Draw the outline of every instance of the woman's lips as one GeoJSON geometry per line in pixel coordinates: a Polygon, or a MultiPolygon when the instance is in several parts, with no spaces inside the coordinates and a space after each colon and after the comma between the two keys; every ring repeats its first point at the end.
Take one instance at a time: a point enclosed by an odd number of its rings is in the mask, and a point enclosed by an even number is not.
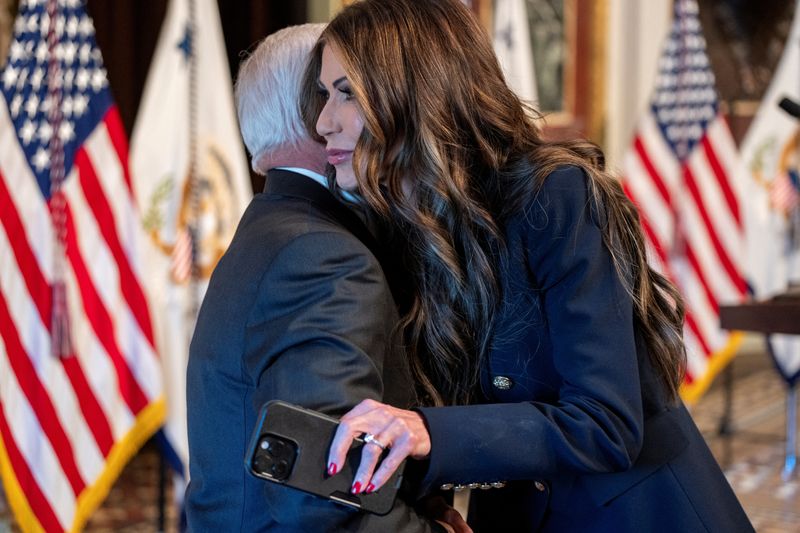
{"type": "Polygon", "coordinates": [[[353,150],[346,150],[330,149],[326,150],[328,163],[334,166],[338,165],[349,160],[352,156],[353,150]]]}

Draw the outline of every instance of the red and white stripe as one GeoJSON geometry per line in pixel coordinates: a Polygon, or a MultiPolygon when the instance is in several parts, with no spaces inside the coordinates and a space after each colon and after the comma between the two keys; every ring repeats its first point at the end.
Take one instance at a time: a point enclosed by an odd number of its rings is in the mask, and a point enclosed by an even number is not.
{"type": "Polygon", "coordinates": [[[771,205],[780,212],[787,214],[800,204],[800,193],[792,182],[790,176],[784,171],[777,175],[771,185],[769,191],[769,197],[771,205]]]}
{"type": "Polygon", "coordinates": [[[54,241],[50,212],[19,145],[5,105],[0,105],[0,439],[15,476],[10,486],[18,488],[30,512],[23,527],[51,531],[73,530],[86,516],[89,496],[109,466],[109,460],[120,453],[114,448],[137,431],[136,421],[146,408],[162,398],[161,369],[155,350],[150,316],[136,262],[139,225],[126,166],[127,148],[116,108],[112,108],[77,153],[75,163],[64,185],[67,207],[66,282],[74,352],[74,357],[55,358],[50,350],[51,285],[54,241]]]}
{"type": "Polygon", "coordinates": [[[177,231],[174,247],[170,259],[170,273],[176,283],[185,283],[191,278],[193,261],[192,258],[193,249],[191,236],[187,228],[182,228],[177,231]]]}
{"type": "Polygon", "coordinates": [[[626,192],[639,207],[652,264],[675,283],[685,299],[687,313],[684,333],[688,356],[687,382],[691,383],[699,379],[708,371],[711,359],[728,344],[729,334],[719,328],[719,304],[740,302],[747,292],[743,277],[744,239],[739,196],[734,186],[737,169],[735,145],[724,119],[719,116],[709,124],[704,136],[684,162],[680,162],[664,138],[652,113],[647,113],[641,121],[633,144],[624,161],[624,185],[626,192]]]}

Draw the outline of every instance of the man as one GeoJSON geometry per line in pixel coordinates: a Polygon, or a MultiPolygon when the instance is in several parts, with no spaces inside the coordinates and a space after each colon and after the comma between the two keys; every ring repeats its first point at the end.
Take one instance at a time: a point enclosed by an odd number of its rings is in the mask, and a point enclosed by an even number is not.
{"type": "Polygon", "coordinates": [[[269,400],[280,399],[339,417],[366,397],[408,407],[414,400],[408,365],[400,353],[389,350],[391,332],[399,317],[381,266],[371,250],[376,243],[359,218],[332,195],[322,174],[326,164],[325,148],[310,138],[302,124],[296,101],[307,56],[323,26],[307,24],[282,30],[266,38],[240,68],[235,94],[243,138],[252,158],[253,170],[266,175],[265,192],[254,198],[242,218],[233,241],[214,272],[198,318],[190,350],[187,386],[190,480],[186,495],[187,524],[191,531],[429,531],[437,529],[398,498],[391,513],[383,517],[360,512],[293,489],[251,477],[242,464],[259,408],[269,400]]]}

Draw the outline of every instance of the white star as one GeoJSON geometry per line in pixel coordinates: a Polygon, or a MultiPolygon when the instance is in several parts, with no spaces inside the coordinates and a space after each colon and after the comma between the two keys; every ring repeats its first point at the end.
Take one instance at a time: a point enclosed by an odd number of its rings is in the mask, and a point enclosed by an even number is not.
{"type": "Polygon", "coordinates": [[[60,125],[58,134],[61,141],[65,144],[70,142],[75,136],[73,122],[66,120],[68,121],[63,121],[60,125]]]}
{"type": "Polygon", "coordinates": [[[64,117],[71,117],[73,110],[72,103],[72,99],[69,95],[62,100],[61,109],[64,117]]]}
{"type": "Polygon", "coordinates": [[[21,94],[15,94],[10,104],[10,111],[13,119],[17,117],[22,106],[23,100],[21,94]]]}
{"type": "Polygon", "coordinates": [[[36,57],[37,63],[43,63],[47,60],[48,56],[48,47],[45,41],[40,41],[36,49],[36,57]]]}
{"type": "Polygon", "coordinates": [[[39,91],[45,74],[43,68],[37,67],[33,74],[31,78],[31,85],[34,91],[39,91]]]}
{"type": "Polygon", "coordinates": [[[64,47],[64,60],[67,66],[70,66],[74,62],[77,51],[77,45],[74,41],[69,41],[64,47]]]}
{"type": "Polygon", "coordinates": [[[41,112],[46,114],[49,113],[53,106],[53,96],[51,95],[47,95],[42,102],[40,108],[41,112]]]}
{"type": "Polygon", "coordinates": [[[31,118],[35,116],[38,110],[39,104],[39,98],[35,93],[30,96],[25,104],[25,109],[29,117],[31,118]]]}
{"type": "Polygon", "coordinates": [[[93,22],[91,18],[85,15],[80,19],[80,32],[83,37],[88,37],[94,33],[93,22]]]}
{"type": "Polygon", "coordinates": [[[77,17],[73,15],[69,17],[66,27],[67,34],[70,39],[74,39],[79,30],[79,22],[77,17]]]}
{"type": "Polygon", "coordinates": [[[34,32],[38,31],[39,26],[38,25],[38,14],[34,13],[28,17],[26,24],[26,30],[29,32],[34,32]]]}
{"type": "Polygon", "coordinates": [[[36,168],[37,172],[41,172],[50,165],[50,160],[49,155],[46,150],[40,147],[33,158],[33,163],[36,168]]]}
{"type": "Polygon", "coordinates": [[[23,126],[19,131],[19,135],[23,141],[24,145],[28,145],[33,138],[36,132],[36,128],[30,120],[26,120],[23,126]]]}
{"type": "Polygon", "coordinates": [[[19,73],[17,83],[17,90],[20,91],[23,89],[27,80],[28,76],[29,68],[22,68],[19,73]]]}
{"type": "Polygon", "coordinates": [[[86,65],[90,61],[91,57],[91,47],[88,43],[84,43],[80,48],[79,52],[79,56],[81,64],[86,65]]]}
{"type": "Polygon", "coordinates": [[[73,103],[73,112],[76,117],[80,117],[86,110],[88,106],[89,100],[84,94],[80,94],[74,98],[73,103]]]}
{"type": "Polygon", "coordinates": [[[74,81],[75,71],[72,69],[66,69],[64,76],[64,88],[68,91],[72,89],[73,79],[74,81]]]}
{"type": "Polygon", "coordinates": [[[3,82],[6,90],[7,90],[16,83],[18,75],[18,70],[12,66],[7,66],[3,74],[3,82]]]}
{"type": "Polygon", "coordinates": [[[84,68],[80,68],[77,73],[75,84],[80,91],[85,91],[90,81],[90,75],[88,70],[84,68]]]}
{"type": "Polygon", "coordinates": [[[25,59],[26,59],[25,49],[19,41],[15,40],[12,44],[10,48],[10,59],[12,63],[25,59]]]}
{"type": "Polygon", "coordinates": [[[52,126],[50,124],[47,120],[41,120],[39,128],[39,138],[42,143],[48,143],[52,136],[53,132],[52,126]]]}
{"type": "MultiPolygon", "coordinates": [[[[25,27],[26,27],[24,18],[20,16],[16,18],[14,26],[14,31],[16,35],[19,35],[25,31],[25,27]]],[[[20,11],[22,8],[22,6],[20,6],[20,11]]]]}
{"type": "Polygon", "coordinates": [[[107,83],[106,72],[104,68],[93,70],[91,83],[94,90],[94,92],[98,92],[106,86],[107,83]]]}
{"type": "Polygon", "coordinates": [[[45,11],[42,16],[40,23],[40,33],[42,37],[46,37],[49,31],[50,27],[50,19],[48,13],[45,11]]]}

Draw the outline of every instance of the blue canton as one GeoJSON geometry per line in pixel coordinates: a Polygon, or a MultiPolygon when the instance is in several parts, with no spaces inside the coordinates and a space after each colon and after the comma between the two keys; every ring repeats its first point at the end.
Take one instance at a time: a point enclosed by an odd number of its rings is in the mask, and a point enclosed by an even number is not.
{"type": "Polygon", "coordinates": [[[64,145],[65,176],[69,174],[77,150],[100,121],[113,103],[101,54],[96,44],[92,20],[86,14],[81,0],[59,0],[56,19],[50,20],[47,11],[47,0],[21,0],[6,67],[0,72],[0,86],[19,140],[44,197],[50,197],[50,141],[57,135],[64,145]],[[51,61],[59,65],[60,75],[55,81],[61,92],[58,103],[48,91],[48,67],[51,61]],[[53,105],[60,105],[63,117],[57,132],[48,117],[53,105]],[[48,35],[52,25],[57,42],[52,51],[48,47],[48,35]]]}
{"type": "Polygon", "coordinates": [[[660,59],[655,93],[651,102],[652,109],[663,135],[679,160],[683,162],[702,138],[708,125],[717,115],[718,103],[714,77],[706,51],[706,43],[703,36],[696,3],[676,0],[673,25],[660,59]]]}

